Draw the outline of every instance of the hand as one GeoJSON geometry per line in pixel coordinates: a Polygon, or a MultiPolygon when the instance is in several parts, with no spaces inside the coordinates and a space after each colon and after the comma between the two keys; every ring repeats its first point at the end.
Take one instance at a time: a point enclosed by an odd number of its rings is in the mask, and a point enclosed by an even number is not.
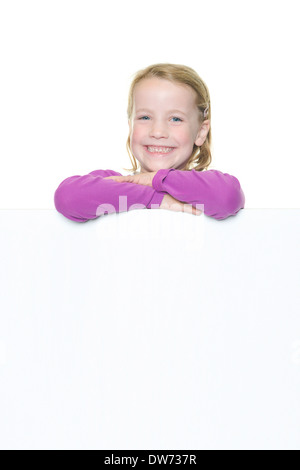
{"type": "Polygon", "coordinates": [[[152,187],[152,181],[157,172],[158,171],[154,172],[150,172],[140,173],[135,175],[129,176],[121,176],[115,175],[103,178],[104,179],[112,179],[117,182],[126,182],[138,184],[142,185],[146,185],[152,187]]]}
{"type": "Polygon", "coordinates": [[[195,215],[201,215],[202,211],[197,209],[190,204],[184,203],[174,198],[170,195],[166,194],[163,199],[159,208],[159,209],[163,209],[180,212],[184,212],[189,213],[195,215]]]}

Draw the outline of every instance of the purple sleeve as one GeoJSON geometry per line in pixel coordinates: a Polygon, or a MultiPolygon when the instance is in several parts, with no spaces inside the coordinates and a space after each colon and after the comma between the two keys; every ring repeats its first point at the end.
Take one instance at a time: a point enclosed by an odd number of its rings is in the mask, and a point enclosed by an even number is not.
{"type": "Polygon", "coordinates": [[[85,222],[91,219],[94,219],[106,213],[124,212],[135,209],[152,208],[159,208],[164,195],[163,193],[159,193],[151,187],[147,186],[124,182],[117,182],[113,180],[103,180],[104,177],[115,175],[123,176],[112,170],[96,170],[84,176],[77,175],[69,177],[62,181],[56,190],[54,196],[54,202],[56,210],[69,219],[78,222],[85,222]]]}
{"type": "Polygon", "coordinates": [[[177,170],[172,169],[162,169],[157,172],[152,181],[152,187],[158,191],[162,191],[166,192],[178,200],[193,205],[195,208],[197,203],[200,210],[204,210],[204,214],[219,220],[224,219],[232,215],[236,215],[239,210],[245,207],[245,197],[243,191],[237,178],[226,173],[216,170],[210,170],[198,171],[194,170],[188,171],[177,170]],[[199,206],[203,204],[203,209],[199,206]]]}

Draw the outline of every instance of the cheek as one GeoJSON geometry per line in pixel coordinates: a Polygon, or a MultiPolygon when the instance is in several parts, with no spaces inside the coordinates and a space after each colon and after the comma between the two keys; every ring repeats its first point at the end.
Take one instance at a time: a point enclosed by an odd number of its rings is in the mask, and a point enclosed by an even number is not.
{"type": "Polygon", "coordinates": [[[142,139],[143,139],[145,132],[143,129],[137,126],[133,128],[132,137],[132,141],[134,142],[138,142],[142,139]]]}
{"type": "Polygon", "coordinates": [[[189,131],[186,129],[178,129],[176,133],[176,137],[178,141],[179,142],[183,145],[191,144],[190,143],[192,139],[192,138],[189,131]]]}

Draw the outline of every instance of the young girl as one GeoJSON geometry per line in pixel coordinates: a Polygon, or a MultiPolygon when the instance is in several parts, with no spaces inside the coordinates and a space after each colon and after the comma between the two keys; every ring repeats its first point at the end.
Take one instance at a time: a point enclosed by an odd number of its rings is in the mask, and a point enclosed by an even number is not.
{"type": "Polygon", "coordinates": [[[221,220],[236,214],[245,205],[245,197],[237,177],[215,170],[206,170],[211,162],[211,131],[210,126],[211,112],[209,91],[205,83],[192,68],[182,65],[163,63],[153,65],[137,72],[130,87],[127,114],[128,114],[129,134],[127,141],[127,149],[133,168],[126,170],[133,173],[127,177],[112,170],[95,170],[84,176],[77,175],[69,177],[60,184],[54,195],[54,201],[57,211],[73,221],[83,222],[96,218],[105,213],[120,212],[143,208],[152,209],[156,208],[188,212],[195,215],[200,215],[203,209],[205,215],[221,220]]]}

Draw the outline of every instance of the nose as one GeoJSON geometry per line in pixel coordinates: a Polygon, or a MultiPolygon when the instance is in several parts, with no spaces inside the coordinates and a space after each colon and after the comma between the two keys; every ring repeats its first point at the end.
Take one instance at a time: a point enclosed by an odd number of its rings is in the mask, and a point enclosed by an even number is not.
{"type": "Polygon", "coordinates": [[[168,131],[166,125],[166,124],[161,121],[153,121],[152,126],[150,131],[150,135],[151,137],[160,138],[164,137],[167,138],[168,136],[168,131]]]}

